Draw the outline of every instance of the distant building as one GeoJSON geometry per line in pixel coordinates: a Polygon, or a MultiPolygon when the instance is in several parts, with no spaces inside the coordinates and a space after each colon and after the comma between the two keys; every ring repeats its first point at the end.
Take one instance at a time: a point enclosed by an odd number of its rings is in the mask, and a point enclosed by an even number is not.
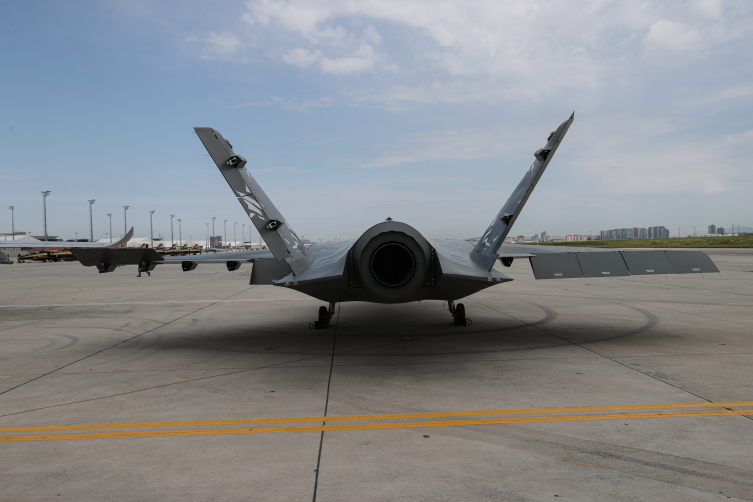
{"type": "Polygon", "coordinates": [[[726,234],[725,233],[725,228],[723,227],[717,227],[717,234],[722,235],[726,234]]]}
{"type": "Polygon", "coordinates": [[[605,230],[601,230],[598,238],[602,240],[616,240],[639,239],[669,238],[669,230],[662,226],[655,226],[645,228],[635,227],[605,230]]]}
{"type": "Polygon", "coordinates": [[[717,229],[716,225],[713,224],[708,226],[708,233],[709,235],[713,235],[717,233],[717,229]]]}
{"type": "Polygon", "coordinates": [[[547,232],[546,231],[542,231],[541,234],[541,240],[544,241],[545,241],[547,236],[547,232]]]}
{"type": "Polygon", "coordinates": [[[521,235],[519,236],[517,236],[517,242],[525,242],[525,237],[521,235]]]}

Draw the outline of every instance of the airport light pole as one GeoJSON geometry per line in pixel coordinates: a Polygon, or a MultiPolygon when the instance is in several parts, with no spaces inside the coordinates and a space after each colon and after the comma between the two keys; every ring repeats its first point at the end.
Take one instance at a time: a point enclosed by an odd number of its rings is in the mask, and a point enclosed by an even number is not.
{"type": "Polygon", "coordinates": [[[112,215],[111,213],[107,213],[107,215],[109,218],[109,227],[110,231],[109,234],[110,238],[109,240],[111,244],[112,242],[112,215]]]}
{"type": "Polygon", "coordinates": [[[215,227],[214,221],[215,222],[216,217],[212,217],[212,232],[213,236],[215,239],[215,249],[217,244],[216,238],[215,227]]]}
{"type": "Polygon", "coordinates": [[[170,215],[171,231],[171,247],[174,243],[173,230],[173,219],[175,215],[173,214],[170,215]]]}
{"type": "Polygon", "coordinates": [[[88,200],[90,208],[90,242],[94,242],[93,235],[93,222],[92,207],[94,202],[95,204],[96,200],[94,199],[90,199],[92,200],[88,200]]]}
{"type": "Polygon", "coordinates": [[[225,219],[224,221],[223,219],[224,225],[224,232],[223,239],[223,243],[227,248],[226,238],[227,240],[227,232],[226,227],[227,219],[225,219]]]}
{"type": "Polygon", "coordinates": [[[9,206],[10,211],[11,209],[12,215],[12,239],[10,240],[15,240],[15,235],[14,216],[14,206],[9,206]]]}
{"type": "Polygon", "coordinates": [[[210,223],[206,222],[207,229],[206,232],[206,236],[205,245],[208,249],[209,245],[209,224],[210,223]]]}
{"type": "Polygon", "coordinates": [[[75,232],[75,242],[78,242],[78,236],[77,238],[78,232],[75,232]]]}
{"type": "Polygon", "coordinates": [[[150,210],[150,231],[151,245],[153,249],[154,247],[153,240],[153,215],[155,211],[156,210],[150,210]]]}
{"type": "Polygon", "coordinates": [[[124,212],[124,236],[126,235],[128,231],[127,226],[127,210],[128,210],[130,206],[123,206],[124,212]]]}
{"type": "Polygon", "coordinates": [[[696,228],[694,225],[694,239],[696,236],[696,228]]]}
{"type": "Polygon", "coordinates": [[[182,247],[182,232],[181,219],[177,219],[177,220],[179,223],[179,238],[180,244],[182,247]]]}
{"type": "Polygon", "coordinates": [[[242,239],[244,250],[245,248],[245,223],[242,223],[242,239]]]}
{"type": "Polygon", "coordinates": [[[234,222],[234,247],[237,248],[237,222],[234,222]]]}
{"type": "Polygon", "coordinates": [[[47,225],[46,214],[46,200],[47,196],[52,192],[48,190],[46,191],[42,191],[43,197],[43,213],[44,229],[45,241],[49,240],[48,239],[47,225]]]}

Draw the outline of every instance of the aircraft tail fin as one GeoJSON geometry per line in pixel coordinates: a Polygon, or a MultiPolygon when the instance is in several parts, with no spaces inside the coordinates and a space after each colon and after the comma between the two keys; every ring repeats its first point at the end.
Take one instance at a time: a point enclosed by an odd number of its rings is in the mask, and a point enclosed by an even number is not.
{"type": "Polygon", "coordinates": [[[481,267],[490,270],[498,257],[497,252],[505,239],[536,185],[568,130],[574,119],[574,111],[570,118],[559,126],[548,138],[545,146],[534,153],[536,159],[526,173],[501,210],[497,215],[470,254],[471,259],[481,267]]]}
{"type": "Polygon", "coordinates": [[[293,273],[297,275],[303,271],[313,262],[313,258],[278,210],[246,168],[246,159],[234,152],[231,144],[218,132],[211,128],[202,128],[196,127],[195,131],[258,231],[277,261],[286,261],[293,273]]]}

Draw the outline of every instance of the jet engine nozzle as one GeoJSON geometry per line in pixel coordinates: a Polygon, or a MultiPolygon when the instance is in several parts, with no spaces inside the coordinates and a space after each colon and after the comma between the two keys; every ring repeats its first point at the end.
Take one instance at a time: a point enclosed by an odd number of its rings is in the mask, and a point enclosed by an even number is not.
{"type": "Polygon", "coordinates": [[[397,287],[401,286],[410,280],[414,273],[415,269],[415,260],[413,255],[407,247],[397,242],[388,242],[380,246],[371,256],[371,270],[375,278],[382,284],[389,287],[397,287]]]}
{"type": "Polygon", "coordinates": [[[367,230],[354,245],[351,252],[351,261],[349,269],[351,287],[361,287],[382,298],[385,303],[412,301],[408,298],[422,299],[428,291],[421,291],[425,285],[433,285],[432,248],[423,236],[410,225],[394,221],[385,221],[367,230]]]}

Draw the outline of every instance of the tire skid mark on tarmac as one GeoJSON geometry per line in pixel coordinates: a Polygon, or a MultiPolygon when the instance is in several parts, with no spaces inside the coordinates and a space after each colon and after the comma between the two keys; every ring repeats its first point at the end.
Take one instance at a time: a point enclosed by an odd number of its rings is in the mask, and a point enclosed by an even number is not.
{"type": "MultiPolygon", "coordinates": [[[[163,323],[158,326],[106,347],[95,352],[52,370],[0,392],[0,397],[12,391],[25,385],[45,377],[67,367],[106,351],[110,349],[123,344],[175,322],[181,319],[213,305],[212,303],[184,315],[176,318],[167,322],[163,323]]],[[[252,286],[241,291],[231,294],[227,298],[240,294],[254,288],[256,286],[252,286]]]]}
{"type": "MultiPolygon", "coordinates": [[[[535,326],[535,328],[554,337],[615,363],[626,368],[641,374],[647,377],[679,390],[707,402],[712,402],[714,401],[689,390],[661,379],[657,376],[638,369],[626,363],[620,361],[615,358],[610,357],[585,346],[581,343],[575,342],[563,336],[558,335],[539,326],[535,326]]],[[[478,304],[486,307],[501,314],[505,315],[526,324],[530,324],[502,311],[471,299],[468,299],[478,304]]],[[[620,301],[610,298],[605,298],[606,301],[619,302],[620,301]]],[[[748,416],[749,419],[753,420],[753,417],[748,416]]]]}

